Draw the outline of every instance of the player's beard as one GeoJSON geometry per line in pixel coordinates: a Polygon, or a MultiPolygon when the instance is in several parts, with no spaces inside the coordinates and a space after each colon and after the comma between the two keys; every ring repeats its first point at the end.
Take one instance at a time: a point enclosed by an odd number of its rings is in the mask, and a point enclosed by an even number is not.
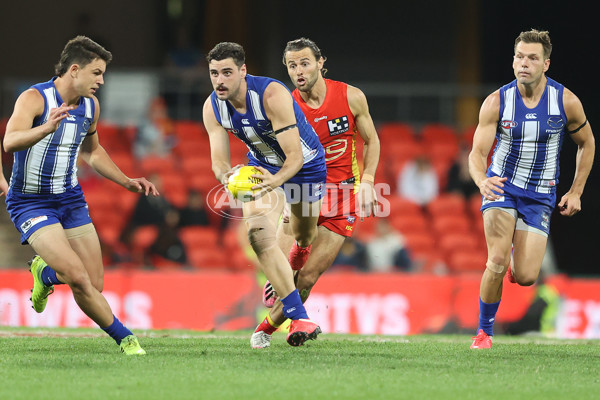
{"type": "Polygon", "coordinates": [[[301,87],[298,87],[298,90],[302,92],[309,92],[312,90],[318,79],[318,75],[312,74],[311,75],[305,78],[305,85],[301,87]]]}

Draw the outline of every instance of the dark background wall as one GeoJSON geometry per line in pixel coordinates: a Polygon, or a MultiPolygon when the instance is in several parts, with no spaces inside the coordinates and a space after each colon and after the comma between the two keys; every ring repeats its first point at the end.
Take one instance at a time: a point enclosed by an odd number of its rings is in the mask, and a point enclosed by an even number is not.
{"type": "MultiPolygon", "coordinates": [[[[2,2],[0,6],[0,74],[2,78],[49,77],[66,41],[78,33],[90,35],[113,52],[114,61],[110,68],[158,68],[163,65],[167,51],[173,46],[176,28],[183,25],[190,29],[192,43],[205,52],[218,42],[228,40],[240,42],[247,50],[250,73],[273,76],[287,83],[285,71],[281,63],[282,50],[288,40],[303,36],[316,40],[328,58],[329,77],[347,82],[454,83],[499,86],[513,79],[511,64],[514,39],[521,31],[536,28],[550,30],[554,46],[548,75],[564,84],[581,98],[592,125],[600,114],[599,86],[595,78],[598,35],[591,13],[581,2],[508,0],[496,1],[463,0],[407,2],[373,1],[318,1],[286,2],[274,0],[232,0],[225,2],[217,0],[105,0],[101,2],[82,1],[66,4],[40,0],[36,1],[2,2]]],[[[600,202],[599,170],[596,164],[583,197],[584,212],[570,219],[554,215],[552,221],[552,236],[559,265],[567,272],[581,274],[597,274],[594,247],[600,239],[595,230],[600,202]]],[[[561,159],[563,172],[558,190],[559,197],[567,190],[573,176],[576,146],[566,139],[561,159]]],[[[481,98],[476,98],[462,109],[463,118],[475,120],[481,98]]],[[[371,103],[375,115],[385,115],[386,103],[371,103]]]]}

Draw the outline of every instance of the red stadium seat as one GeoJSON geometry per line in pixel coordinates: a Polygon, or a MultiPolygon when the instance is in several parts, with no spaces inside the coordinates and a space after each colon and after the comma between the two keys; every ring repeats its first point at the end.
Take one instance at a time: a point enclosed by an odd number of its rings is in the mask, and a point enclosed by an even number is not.
{"type": "Polygon", "coordinates": [[[178,168],[176,159],[172,156],[161,157],[152,155],[143,158],[139,161],[142,171],[145,175],[150,175],[154,173],[162,174],[163,173],[172,173],[177,172],[178,168]]]}
{"type": "Polygon", "coordinates": [[[485,251],[477,250],[471,250],[467,251],[461,250],[456,250],[451,255],[448,261],[448,265],[451,272],[456,273],[462,273],[466,272],[481,273],[485,270],[487,255],[485,251]]]}
{"type": "Polygon", "coordinates": [[[188,258],[193,267],[204,269],[222,269],[233,268],[233,265],[229,259],[229,256],[226,252],[219,248],[204,247],[206,248],[197,248],[187,249],[188,258]]]}
{"type": "Polygon", "coordinates": [[[403,234],[408,233],[419,232],[424,233],[428,231],[428,223],[426,219],[421,213],[409,215],[408,214],[402,215],[396,215],[392,216],[389,220],[393,228],[403,234]]]}
{"type": "Polygon", "coordinates": [[[448,261],[452,253],[458,250],[467,251],[474,251],[478,249],[479,242],[477,238],[472,234],[458,233],[454,233],[450,232],[440,237],[438,243],[439,243],[439,247],[447,261],[448,261]]]}
{"type": "Polygon", "coordinates": [[[143,251],[150,247],[156,239],[158,235],[158,227],[151,225],[146,226],[142,226],[137,228],[133,234],[132,241],[132,246],[135,250],[139,250],[143,251]]]}
{"type": "Polygon", "coordinates": [[[174,133],[177,138],[179,143],[183,143],[188,144],[195,142],[207,142],[208,139],[208,135],[202,123],[194,121],[174,121],[174,133]]]}
{"type": "Polygon", "coordinates": [[[218,233],[214,228],[206,226],[190,226],[181,228],[179,232],[180,237],[186,248],[190,250],[196,248],[219,248],[219,237],[218,233]]]}
{"type": "Polygon", "coordinates": [[[405,215],[407,214],[412,215],[419,214],[423,214],[423,211],[420,205],[410,200],[398,195],[392,194],[385,198],[389,204],[389,215],[405,215]]]}
{"type": "Polygon", "coordinates": [[[377,130],[382,145],[387,145],[394,142],[406,142],[415,141],[416,137],[414,128],[410,124],[398,122],[386,122],[378,125],[377,130]]]}
{"type": "Polygon", "coordinates": [[[462,194],[454,193],[443,193],[429,203],[428,203],[426,207],[426,211],[433,217],[442,214],[462,214],[466,213],[466,200],[462,194]]]}
{"type": "Polygon", "coordinates": [[[453,128],[447,125],[439,123],[431,123],[423,126],[420,132],[420,136],[422,141],[429,144],[434,142],[451,143],[458,143],[458,137],[453,128]]]}
{"type": "Polygon", "coordinates": [[[441,214],[443,215],[438,215],[432,218],[432,224],[433,230],[438,237],[443,236],[448,233],[458,233],[471,234],[473,231],[472,221],[470,217],[464,214],[441,214]]]}
{"type": "Polygon", "coordinates": [[[432,234],[428,232],[408,232],[402,234],[411,253],[418,254],[429,253],[434,251],[435,245],[435,240],[432,234]]]}

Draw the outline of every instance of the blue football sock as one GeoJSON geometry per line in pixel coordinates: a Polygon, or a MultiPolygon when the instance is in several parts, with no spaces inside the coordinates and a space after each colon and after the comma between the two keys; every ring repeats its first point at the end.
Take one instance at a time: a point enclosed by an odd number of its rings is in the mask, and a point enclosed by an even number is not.
{"type": "Polygon", "coordinates": [[[101,328],[116,341],[119,346],[122,340],[127,336],[132,335],[132,332],[128,329],[118,320],[116,316],[113,315],[114,319],[113,323],[109,326],[105,328],[101,328]]]}
{"type": "Polygon", "coordinates": [[[493,303],[484,303],[479,297],[479,306],[480,310],[479,319],[479,325],[478,330],[481,329],[489,336],[493,336],[493,325],[495,320],[495,316],[499,307],[500,301],[493,303]]]}
{"type": "Polygon", "coordinates": [[[283,313],[285,317],[293,320],[302,319],[309,319],[297,289],[292,292],[286,297],[281,300],[283,304],[283,313]]]}
{"type": "Polygon", "coordinates": [[[49,286],[55,285],[64,284],[63,282],[59,281],[56,275],[56,272],[49,266],[45,266],[47,267],[44,267],[41,273],[41,278],[44,285],[49,286]]]}

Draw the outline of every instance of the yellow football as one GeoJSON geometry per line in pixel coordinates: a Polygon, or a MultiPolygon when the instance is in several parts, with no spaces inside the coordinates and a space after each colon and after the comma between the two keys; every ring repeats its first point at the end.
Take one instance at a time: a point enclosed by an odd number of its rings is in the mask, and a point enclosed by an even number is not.
{"type": "Polygon", "coordinates": [[[251,188],[262,181],[258,178],[254,178],[250,175],[263,174],[257,168],[250,166],[244,166],[240,168],[229,177],[228,184],[228,189],[235,198],[243,202],[252,201],[254,192],[251,188]]]}

